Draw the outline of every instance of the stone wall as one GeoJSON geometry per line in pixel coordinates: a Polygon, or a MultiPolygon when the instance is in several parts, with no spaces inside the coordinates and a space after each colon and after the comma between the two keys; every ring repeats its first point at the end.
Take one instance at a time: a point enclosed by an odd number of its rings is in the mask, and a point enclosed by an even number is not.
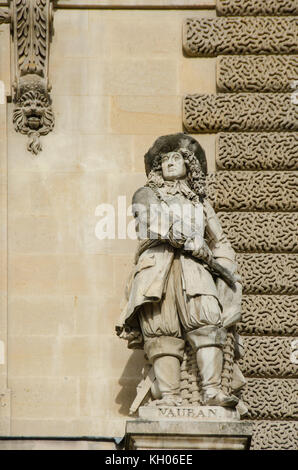
{"type": "Polygon", "coordinates": [[[297,243],[290,240],[293,235],[296,241],[297,189],[297,132],[298,107],[293,92],[293,82],[297,77],[297,40],[297,16],[283,16],[297,14],[297,2],[282,2],[275,0],[271,2],[227,0],[217,0],[217,11],[223,17],[198,19],[189,17],[184,24],[184,51],[195,61],[194,57],[217,57],[217,94],[203,94],[187,95],[184,100],[184,125],[189,132],[218,132],[216,151],[217,174],[212,183],[211,194],[226,232],[238,254],[237,258],[243,281],[243,321],[239,328],[244,340],[245,355],[240,364],[247,381],[243,396],[249,407],[248,418],[254,422],[252,449],[295,449],[297,445],[294,437],[297,432],[297,366],[297,326],[294,320],[297,302],[297,243]]]}
{"type": "MultiPolygon", "coordinates": [[[[17,436],[122,436],[130,405],[134,398],[143,363],[143,353],[128,351],[125,343],[114,335],[114,326],[119,315],[126,279],[133,259],[136,242],[129,240],[97,240],[94,230],[99,219],[94,212],[100,203],[116,203],[119,195],[126,196],[129,204],[133,193],[145,181],[143,155],[158,135],[182,131],[182,97],[199,89],[203,93],[215,93],[215,59],[202,60],[199,64],[182,55],[181,34],[182,23],[190,12],[182,10],[111,10],[65,9],[61,7],[54,14],[54,33],[50,55],[50,76],[55,124],[53,131],[41,138],[43,149],[35,158],[26,150],[26,137],[15,132],[12,122],[13,103],[8,104],[8,310],[9,319],[8,340],[8,386],[11,391],[10,435],[17,436]]],[[[207,152],[209,168],[215,170],[215,136],[206,134],[201,141],[207,152]]],[[[195,17],[215,17],[215,11],[195,11],[195,17]]],[[[9,434],[6,427],[2,434],[9,434]]]]}
{"type": "MultiPolygon", "coordinates": [[[[196,135],[206,151],[209,172],[217,171],[214,201],[224,227],[237,252],[244,279],[243,323],[239,327],[248,354],[241,365],[249,381],[243,397],[251,403],[250,416],[255,425],[253,448],[294,448],[297,424],[295,402],[297,369],[291,360],[291,346],[297,334],[295,304],[297,300],[295,227],[295,172],[297,161],[297,107],[291,101],[291,83],[297,72],[297,38],[293,32],[297,26],[295,2],[274,0],[270,2],[226,0],[105,0],[59,0],[55,2],[54,29],[50,58],[50,76],[55,124],[53,131],[41,138],[43,151],[35,158],[26,149],[26,138],[13,129],[11,94],[10,57],[11,51],[9,25],[0,25],[0,76],[8,99],[0,102],[1,210],[0,411],[0,436],[122,436],[129,409],[141,376],[143,352],[130,352],[114,333],[114,326],[120,312],[120,304],[135,248],[135,241],[121,239],[100,241],[95,237],[96,207],[102,203],[116,203],[119,195],[126,196],[129,202],[134,191],[144,183],[143,155],[157,136],[183,130],[183,114],[185,128],[196,135]],[[250,31],[256,24],[257,40],[251,41],[250,31]],[[219,15],[236,15],[242,18],[216,18],[216,8],[219,15]],[[265,30],[270,32],[270,41],[261,41],[265,30]],[[256,15],[274,15],[265,19],[250,17],[256,15]],[[184,53],[181,39],[184,22],[184,53]],[[229,23],[224,35],[221,26],[229,23]],[[237,33],[243,40],[240,49],[237,33]],[[207,33],[201,34],[200,24],[207,33]]],[[[48,444],[37,442],[25,446],[36,448],[51,446],[71,448],[72,443],[48,444]]],[[[110,442],[102,444],[83,444],[81,448],[110,448],[115,445],[110,442]]],[[[11,442],[1,441],[0,448],[11,448],[11,442]]]]}

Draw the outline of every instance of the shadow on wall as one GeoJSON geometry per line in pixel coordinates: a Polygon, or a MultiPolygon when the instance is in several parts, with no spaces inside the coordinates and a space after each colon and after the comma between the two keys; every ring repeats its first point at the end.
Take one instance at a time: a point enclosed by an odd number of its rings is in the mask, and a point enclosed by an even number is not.
{"type": "MultiPolygon", "coordinates": [[[[145,363],[143,350],[134,350],[131,355],[128,361],[118,382],[122,387],[116,398],[116,403],[120,405],[118,412],[123,415],[129,416],[129,410],[131,405],[135,398],[137,391],[136,392],[137,386],[142,379],[142,370],[145,363]]],[[[126,342],[123,341],[123,347],[126,348],[126,342]]]]}

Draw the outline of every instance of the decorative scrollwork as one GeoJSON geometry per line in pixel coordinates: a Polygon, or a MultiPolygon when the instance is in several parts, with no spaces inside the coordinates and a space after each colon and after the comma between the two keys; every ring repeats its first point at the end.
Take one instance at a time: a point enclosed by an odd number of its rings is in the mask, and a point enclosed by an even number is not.
{"type": "Polygon", "coordinates": [[[50,88],[48,81],[49,46],[52,27],[51,0],[13,0],[13,31],[15,47],[15,72],[14,101],[16,106],[13,115],[13,120],[16,131],[28,136],[28,149],[34,156],[42,149],[39,136],[48,134],[54,127],[54,117],[51,105],[51,99],[49,94],[50,88]]]}
{"type": "Polygon", "coordinates": [[[21,75],[35,73],[44,77],[46,67],[48,38],[47,35],[48,24],[47,11],[47,0],[34,0],[30,2],[22,0],[16,0],[15,5],[17,17],[17,22],[15,26],[17,38],[18,65],[21,75]]]}

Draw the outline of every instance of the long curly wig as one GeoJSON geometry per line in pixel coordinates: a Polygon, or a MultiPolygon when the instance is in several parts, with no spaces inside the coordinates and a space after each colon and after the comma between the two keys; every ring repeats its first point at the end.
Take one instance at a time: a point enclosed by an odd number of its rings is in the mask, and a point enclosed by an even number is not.
{"type": "MultiPolygon", "coordinates": [[[[194,202],[202,202],[206,196],[206,175],[202,170],[199,162],[194,153],[187,149],[181,148],[178,152],[183,156],[184,160],[187,170],[187,180],[191,190],[192,190],[193,194],[191,198],[194,202]]],[[[159,199],[161,198],[158,188],[165,186],[165,181],[163,177],[161,163],[162,153],[155,158],[152,167],[149,173],[146,185],[152,189],[159,199]]]]}
{"type": "Polygon", "coordinates": [[[148,178],[147,184],[155,193],[160,200],[161,196],[158,189],[165,185],[165,182],[162,175],[161,158],[166,153],[175,151],[180,153],[183,157],[187,168],[187,181],[194,196],[190,195],[191,200],[203,201],[206,196],[206,186],[207,164],[205,152],[197,140],[193,137],[184,133],[177,133],[159,137],[153,144],[144,157],[146,173],[148,178]]]}

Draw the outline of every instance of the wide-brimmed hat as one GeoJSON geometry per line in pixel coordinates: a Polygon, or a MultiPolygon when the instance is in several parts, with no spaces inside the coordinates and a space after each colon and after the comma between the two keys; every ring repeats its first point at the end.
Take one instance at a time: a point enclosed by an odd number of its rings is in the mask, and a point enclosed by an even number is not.
{"type": "Polygon", "coordinates": [[[205,152],[199,143],[192,136],[182,133],[178,133],[169,135],[162,136],[157,139],[149,150],[144,156],[146,173],[148,175],[151,169],[154,162],[155,158],[162,154],[169,153],[167,152],[177,151],[182,148],[186,149],[192,152],[195,156],[200,164],[202,171],[207,175],[207,164],[205,152]]]}

